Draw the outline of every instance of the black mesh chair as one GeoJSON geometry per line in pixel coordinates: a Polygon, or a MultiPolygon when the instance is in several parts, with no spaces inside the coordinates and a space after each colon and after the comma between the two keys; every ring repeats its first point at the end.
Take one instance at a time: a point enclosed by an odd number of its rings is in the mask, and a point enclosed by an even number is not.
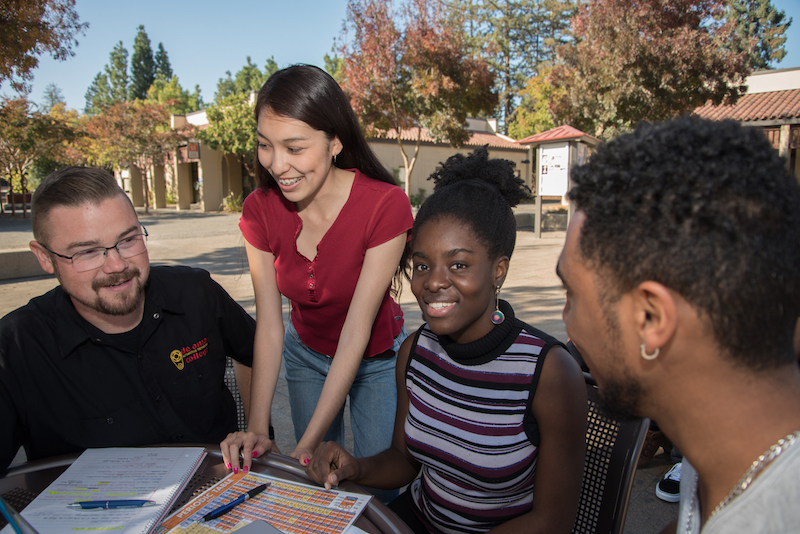
{"type": "Polygon", "coordinates": [[[238,427],[239,431],[246,431],[247,427],[246,419],[242,401],[238,386],[236,381],[235,372],[233,361],[230,357],[226,357],[226,366],[224,378],[225,383],[231,393],[236,404],[238,427]]]}
{"type": "Polygon", "coordinates": [[[634,477],[638,461],[650,421],[646,418],[622,422],[612,419],[602,412],[598,404],[598,395],[596,382],[589,373],[584,372],[588,397],[588,423],[586,437],[586,456],[580,502],[575,524],[572,533],[577,534],[622,534],[634,477]]]}

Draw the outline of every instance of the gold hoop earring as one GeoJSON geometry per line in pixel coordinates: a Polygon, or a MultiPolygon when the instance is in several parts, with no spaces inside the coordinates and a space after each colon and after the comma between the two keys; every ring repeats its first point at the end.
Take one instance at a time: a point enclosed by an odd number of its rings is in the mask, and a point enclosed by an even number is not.
{"type": "Polygon", "coordinates": [[[660,349],[656,348],[653,353],[647,353],[646,349],[646,345],[644,343],[640,345],[640,354],[643,359],[650,361],[654,360],[658,357],[660,353],[660,349]]]}

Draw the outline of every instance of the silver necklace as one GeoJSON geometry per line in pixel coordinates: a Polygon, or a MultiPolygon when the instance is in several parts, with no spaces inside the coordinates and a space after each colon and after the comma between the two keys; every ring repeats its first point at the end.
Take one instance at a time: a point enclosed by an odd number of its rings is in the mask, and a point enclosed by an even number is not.
{"type": "MultiPolygon", "coordinates": [[[[739,495],[744,492],[763,469],[800,439],[800,430],[781,439],[756,459],[727,496],[717,506],[709,517],[709,520],[739,495]]],[[[685,530],[686,534],[690,534],[699,477],[695,477],[695,485],[689,505],[687,516],[687,521],[685,530]]]]}

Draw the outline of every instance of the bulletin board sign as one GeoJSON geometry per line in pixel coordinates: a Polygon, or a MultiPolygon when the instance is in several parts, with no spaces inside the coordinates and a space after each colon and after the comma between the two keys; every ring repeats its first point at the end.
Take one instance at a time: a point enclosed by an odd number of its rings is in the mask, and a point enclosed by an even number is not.
{"type": "Polygon", "coordinates": [[[568,190],[569,156],[569,144],[565,142],[545,145],[538,148],[539,174],[538,194],[541,196],[565,196],[568,190]]]}

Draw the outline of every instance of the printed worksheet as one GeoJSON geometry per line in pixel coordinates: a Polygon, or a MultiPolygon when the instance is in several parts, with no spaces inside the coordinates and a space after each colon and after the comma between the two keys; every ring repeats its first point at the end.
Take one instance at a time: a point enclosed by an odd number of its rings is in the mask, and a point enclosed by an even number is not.
{"type": "Polygon", "coordinates": [[[165,520],[154,534],[215,534],[232,532],[258,519],[264,520],[286,534],[343,534],[352,525],[369,502],[371,496],[336,490],[326,490],[321,487],[296,483],[257,473],[230,475],[190,502],[183,508],[165,520]],[[264,483],[270,483],[265,490],[216,519],[204,523],[203,516],[235,499],[244,493],[264,483]]]}

